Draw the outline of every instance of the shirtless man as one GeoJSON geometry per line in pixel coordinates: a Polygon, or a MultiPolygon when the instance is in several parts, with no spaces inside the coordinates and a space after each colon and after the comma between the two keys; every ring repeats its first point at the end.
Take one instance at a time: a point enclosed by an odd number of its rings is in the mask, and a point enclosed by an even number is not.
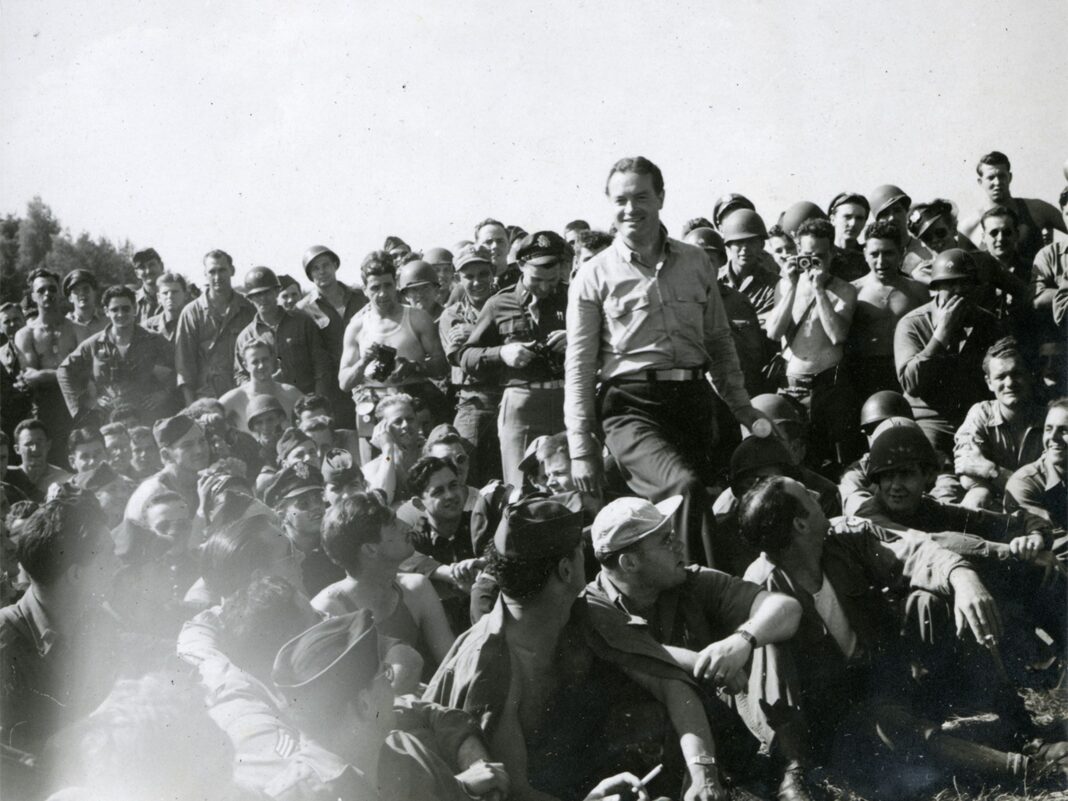
{"type": "Polygon", "coordinates": [[[248,341],[241,356],[249,373],[249,380],[226,393],[220,398],[232,426],[239,430],[247,430],[247,410],[250,400],[257,395],[270,395],[278,399],[285,411],[287,420],[291,418],[296,402],[302,398],[303,394],[297,387],[274,380],[273,373],[279,364],[273,346],[268,340],[258,338],[248,341]]]}
{"type": "Polygon", "coordinates": [[[1029,265],[1043,244],[1041,230],[1050,227],[1066,233],[1065,222],[1056,208],[1044,200],[1012,197],[1010,186],[1012,179],[1011,165],[1007,156],[999,151],[993,151],[981,157],[976,167],[977,181],[987,198],[975,213],[964,220],[960,230],[978,246],[984,248],[982,217],[987,210],[996,206],[1007,206],[1015,212],[1019,221],[1017,250],[1024,261],[1029,265]]]}
{"type": "Polygon", "coordinates": [[[39,313],[15,334],[15,348],[22,366],[22,382],[34,391],[39,418],[51,434],[52,450],[49,457],[55,462],[64,463],[67,437],[71,429],[72,421],[58,384],[56,369],[84,338],[77,325],[65,317],[61,309],[60,280],[56,273],[44,269],[36,269],[29,277],[31,292],[39,313]]]}
{"type": "Polygon", "coordinates": [[[893,345],[895,325],[903,315],[929,300],[929,294],[924,285],[901,273],[902,260],[901,235],[896,223],[886,220],[879,220],[866,227],[864,253],[871,272],[852,282],[857,291],[857,304],[849,336],[849,355],[853,376],[859,397],[867,398],[876,392],[886,390],[899,391],[894,361],[893,345]]]}

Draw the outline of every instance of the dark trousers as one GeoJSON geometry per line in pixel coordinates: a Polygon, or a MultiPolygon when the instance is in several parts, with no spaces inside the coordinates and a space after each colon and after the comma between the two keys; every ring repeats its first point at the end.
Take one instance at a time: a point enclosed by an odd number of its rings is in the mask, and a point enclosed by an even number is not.
{"type": "Polygon", "coordinates": [[[846,370],[839,365],[814,375],[787,375],[788,393],[802,403],[808,412],[810,420],[810,432],[808,454],[808,461],[817,471],[825,462],[843,466],[858,458],[864,451],[864,441],[859,429],[859,409],[854,390],[846,370]]]}
{"type": "Polygon", "coordinates": [[[501,451],[497,428],[497,423],[500,401],[500,391],[483,391],[472,389],[460,389],[453,424],[461,435],[472,445],[468,483],[473,486],[481,487],[493,480],[502,478],[501,451]]]}
{"type": "Polygon", "coordinates": [[[706,489],[715,480],[715,468],[712,457],[718,441],[714,410],[714,392],[705,380],[610,383],[601,388],[599,414],[607,446],[619,464],[631,488],[636,494],[656,502],[675,495],[683,495],[683,501],[676,515],[676,529],[684,546],[686,559],[690,562],[715,567],[712,549],[714,522],[711,500],[706,489]]]}

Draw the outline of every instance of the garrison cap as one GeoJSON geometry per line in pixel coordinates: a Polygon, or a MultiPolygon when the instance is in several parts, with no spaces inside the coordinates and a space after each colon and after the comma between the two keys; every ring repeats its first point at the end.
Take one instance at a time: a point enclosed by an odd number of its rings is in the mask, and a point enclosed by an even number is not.
{"type": "Polygon", "coordinates": [[[436,247],[427,250],[424,254],[424,261],[432,265],[447,264],[453,264],[454,258],[452,252],[444,248],[436,247]]]}
{"type": "Polygon", "coordinates": [[[65,276],[62,281],[62,291],[64,296],[68,296],[74,288],[80,284],[89,284],[94,290],[99,289],[99,283],[95,275],[91,272],[87,270],[79,268],[72,271],[65,276]]]}
{"type": "Polygon", "coordinates": [[[316,467],[301,463],[296,463],[283,468],[273,475],[263,491],[263,499],[265,504],[273,509],[277,508],[282,502],[310,492],[321,493],[324,486],[322,473],[316,467]]]}
{"type": "Polygon", "coordinates": [[[251,425],[254,419],[267,413],[274,412],[280,413],[285,417],[285,411],[280,402],[275,396],[267,394],[259,394],[252,397],[249,402],[246,411],[247,427],[251,429],[251,425]]]}
{"type": "Polygon", "coordinates": [[[526,237],[520,242],[517,253],[517,260],[521,265],[550,266],[568,260],[568,244],[557,232],[544,230],[533,233],[526,237]]]}
{"type": "Polygon", "coordinates": [[[470,450],[471,444],[467,439],[463,437],[455,426],[449,423],[441,423],[432,429],[425,442],[424,448],[428,449],[433,445],[440,442],[459,442],[465,449],[470,450]]]}
{"type": "Polygon", "coordinates": [[[189,417],[180,414],[175,416],[159,420],[154,424],[153,434],[159,448],[171,447],[191,430],[197,424],[189,417]]]}
{"type": "Polygon", "coordinates": [[[654,504],[644,498],[626,497],[617,499],[605,506],[597,515],[592,526],[591,533],[595,555],[600,558],[619,551],[667,527],[684,499],[681,495],[676,495],[654,504]]]}
{"type": "Polygon", "coordinates": [[[846,203],[857,204],[864,208],[866,212],[870,214],[871,209],[867,198],[861,194],[853,192],[841,192],[833,198],[828,207],[828,215],[833,216],[834,212],[838,206],[846,203]]]}
{"type": "Polygon", "coordinates": [[[521,472],[528,474],[536,470],[538,466],[537,452],[542,443],[550,438],[546,435],[542,435],[537,437],[529,443],[518,466],[521,472]]]}
{"type": "Polygon", "coordinates": [[[306,442],[314,442],[309,435],[299,428],[295,427],[289,427],[283,432],[276,445],[276,453],[279,463],[296,447],[306,442]]]}
{"type": "Polygon", "coordinates": [[[582,540],[582,521],[581,500],[576,492],[551,498],[543,494],[532,494],[506,507],[494,536],[494,544],[498,553],[506,558],[534,559],[569,555],[582,540]]]}
{"type": "Polygon", "coordinates": [[[336,253],[330,249],[322,245],[314,245],[307,249],[304,254],[302,260],[303,267],[307,276],[310,264],[320,255],[327,254],[333,259],[338,266],[340,265],[340,260],[336,253]]]}
{"type": "Polygon", "coordinates": [[[355,692],[367,688],[377,673],[380,664],[378,634],[370,610],[362,609],[349,614],[326,619],[301,633],[281,647],[274,661],[272,678],[277,687],[284,689],[311,689],[327,685],[339,689],[347,687],[355,692]]]}
{"type": "Polygon", "coordinates": [[[473,244],[465,244],[459,251],[455,258],[454,265],[456,270],[460,271],[468,265],[480,263],[492,266],[492,259],[491,255],[487,249],[473,244]]]}
{"type": "Polygon", "coordinates": [[[140,251],[135,252],[131,258],[134,265],[137,266],[152,260],[162,261],[157,251],[153,248],[149,247],[140,251]]]}

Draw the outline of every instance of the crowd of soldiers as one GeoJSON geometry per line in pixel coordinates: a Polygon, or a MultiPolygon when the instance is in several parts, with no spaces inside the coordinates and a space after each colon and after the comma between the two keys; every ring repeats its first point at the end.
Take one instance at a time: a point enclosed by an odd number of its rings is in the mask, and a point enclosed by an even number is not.
{"type": "Polygon", "coordinates": [[[132,257],[139,286],[101,286],[92,271],[32,272],[25,301],[0,306],[3,525],[0,582],[0,722],[5,799],[544,799],[777,797],[783,801],[820,799],[831,782],[899,798],[956,780],[1013,786],[1066,780],[1068,745],[1063,724],[1036,725],[1020,690],[1055,686],[1065,669],[1068,422],[1068,188],[1054,205],[1012,195],[1009,158],[993,151],[977,163],[985,206],[963,221],[951,200],[916,201],[895,185],[789,206],[770,227],[748,198],[730,193],[672,237],[661,220],[666,184],[657,166],[643,157],[618,160],[605,182],[612,230],[599,232],[580,220],[535,233],[485,218],[468,241],[416,251],[395,235],[351,267],[328,246],[309,247],[302,261],[311,292],[292,277],[258,265],[235,287],[234,259],[221,249],[205,254],[199,289],[148,247],[132,257]],[[943,726],[951,716],[996,714],[996,723],[975,733],[943,726]]]}

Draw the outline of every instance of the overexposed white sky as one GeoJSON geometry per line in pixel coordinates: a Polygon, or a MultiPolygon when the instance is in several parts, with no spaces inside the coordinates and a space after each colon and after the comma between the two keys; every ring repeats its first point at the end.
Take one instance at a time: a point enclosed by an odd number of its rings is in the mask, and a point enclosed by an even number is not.
{"type": "Polygon", "coordinates": [[[918,201],[944,195],[968,210],[979,201],[973,166],[980,153],[999,148],[1013,159],[1014,194],[1057,201],[1068,151],[1068,8],[1062,0],[893,2],[741,0],[693,2],[541,2],[530,8],[511,2],[182,2],[0,0],[0,213],[23,213],[27,199],[41,194],[66,227],[158,248],[167,266],[199,279],[201,254],[219,246],[234,255],[239,274],[264,263],[303,280],[300,254],[312,243],[328,244],[342,256],[342,277],[352,280],[361,256],[395,233],[417,248],[452,245],[487,215],[534,230],[561,227],[575,216],[605,228],[610,220],[602,189],[608,168],[619,156],[643,154],[662,166],[668,188],[664,218],[674,234],[687,217],[710,214],[715,197],[732,190],[751,196],[769,224],[792,202],[807,198],[824,206],[838,192],[897,182],[918,201]]]}

